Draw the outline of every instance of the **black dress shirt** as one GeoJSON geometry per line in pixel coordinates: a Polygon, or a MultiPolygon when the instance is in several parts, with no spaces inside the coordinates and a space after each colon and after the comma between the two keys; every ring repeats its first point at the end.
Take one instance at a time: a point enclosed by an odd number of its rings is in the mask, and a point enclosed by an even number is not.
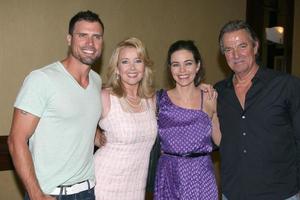
{"type": "Polygon", "coordinates": [[[222,193],[230,200],[283,200],[296,194],[299,190],[300,142],[300,79],[287,74],[260,67],[252,81],[252,85],[246,95],[244,110],[241,106],[235,93],[231,77],[216,84],[215,87],[218,92],[218,113],[222,135],[220,147],[221,163],[221,173],[222,193]]]}

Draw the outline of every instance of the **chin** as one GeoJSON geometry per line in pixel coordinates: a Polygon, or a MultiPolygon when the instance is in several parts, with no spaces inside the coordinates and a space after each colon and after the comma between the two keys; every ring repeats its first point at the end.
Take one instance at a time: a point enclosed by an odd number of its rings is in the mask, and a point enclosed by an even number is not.
{"type": "Polygon", "coordinates": [[[82,63],[86,65],[93,65],[96,61],[96,59],[84,59],[80,61],[82,62],[82,63]]]}
{"type": "Polygon", "coordinates": [[[182,87],[187,87],[191,85],[195,85],[194,84],[193,80],[192,82],[187,82],[181,83],[179,82],[176,84],[182,87]]]}

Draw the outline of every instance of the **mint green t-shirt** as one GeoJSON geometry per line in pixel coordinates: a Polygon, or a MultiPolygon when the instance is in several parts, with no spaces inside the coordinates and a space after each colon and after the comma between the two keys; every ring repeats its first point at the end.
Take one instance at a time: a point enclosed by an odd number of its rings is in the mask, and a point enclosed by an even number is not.
{"type": "Polygon", "coordinates": [[[59,185],[68,185],[89,179],[94,180],[94,171],[93,158],[94,140],[97,124],[99,120],[101,112],[101,99],[100,95],[101,85],[101,78],[97,73],[91,70],[89,73],[89,84],[87,88],[82,88],[74,78],[68,72],[60,62],[55,62],[43,68],[31,72],[26,78],[15,102],[15,107],[30,113],[40,118],[39,123],[29,141],[29,147],[31,152],[38,181],[44,193],[49,194],[59,185]]]}

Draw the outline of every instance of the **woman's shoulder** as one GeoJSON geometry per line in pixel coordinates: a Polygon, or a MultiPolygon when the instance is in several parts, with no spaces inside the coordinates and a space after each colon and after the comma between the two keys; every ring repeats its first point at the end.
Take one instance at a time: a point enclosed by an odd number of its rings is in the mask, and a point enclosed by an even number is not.
{"type": "Polygon", "coordinates": [[[113,92],[112,88],[108,87],[106,88],[102,88],[101,93],[102,98],[110,98],[112,96],[118,96],[113,92]]]}
{"type": "Polygon", "coordinates": [[[101,92],[102,108],[103,109],[102,112],[101,118],[103,118],[107,116],[107,115],[110,110],[111,102],[110,103],[111,99],[112,89],[110,88],[102,88],[101,92]]]}
{"type": "Polygon", "coordinates": [[[101,93],[101,95],[110,95],[111,92],[111,88],[102,88],[101,93]]]}

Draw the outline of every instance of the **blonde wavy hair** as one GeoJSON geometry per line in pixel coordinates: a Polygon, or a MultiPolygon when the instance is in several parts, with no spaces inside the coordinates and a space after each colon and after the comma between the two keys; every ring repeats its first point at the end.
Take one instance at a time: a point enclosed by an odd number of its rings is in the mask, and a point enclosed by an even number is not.
{"type": "Polygon", "coordinates": [[[139,58],[142,59],[143,63],[144,63],[145,67],[144,77],[142,79],[139,83],[138,91],[138,95],[142,98],[149,98],[153,97],[154,93],[153,83],[152,76],[152,70],[151,68],[153,64],[148,55],[145,47],[139,39],[132,37],[123,41],[122,41],[118,44],[113,52],[109,62],[108,70],[107,75],[107,82],[104,87],[107,88],[111,88],[113,93],[119,97],[123,97],[127,95],[125,91],[121,81],[116,72],[117,71],[119,55],[121,50],[128,47],[132,47],[137,49],[137,53],[139,58]]]}

